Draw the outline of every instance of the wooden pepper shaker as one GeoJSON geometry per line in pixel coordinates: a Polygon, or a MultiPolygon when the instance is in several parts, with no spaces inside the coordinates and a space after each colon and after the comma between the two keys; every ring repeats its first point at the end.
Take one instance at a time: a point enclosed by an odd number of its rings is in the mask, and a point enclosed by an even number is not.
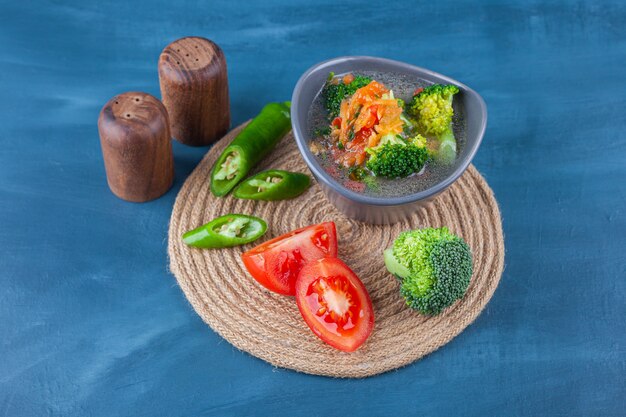
{"type": "Polygon", "coordinates": [[[134,202],[145,202],[161,196],[171,187],[174,177],[174,168],[170,128],[166,109],[158,99],[146,93],[138,92],[127,92],[114,97],[104,106],[100,113],[98,125],[108,184],[112,192],[122,199],[134,202]]]}
{"type": "Polygon", "coordinates": [[[159,58],[158,68],[162,99],[169,115],[173,137],[182,143],[193,146],[207,146],[220,138],[228,131],[230,124],[230,114],[227,71],[225,57],[220,47],[208,39],[197,37],[186,37],[177,40],[165,47],[159,58]]]}

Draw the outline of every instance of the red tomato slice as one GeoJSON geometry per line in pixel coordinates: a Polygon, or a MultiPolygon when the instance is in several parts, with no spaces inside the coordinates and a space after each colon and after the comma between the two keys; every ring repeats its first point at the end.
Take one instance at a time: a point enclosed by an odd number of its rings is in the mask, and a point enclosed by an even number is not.
{"type": "Polygon", "coordinates": [[[354,140],[355,144],[361,144],[361,143],[365,144],[372,133],[372,129],[368,128],[364,128],[358,132],[355,136],[354,140]]]}
{"type": "Polygon", "coordinates": [[[251,275],[262,285],[272,291],[286,295],[295,295],[295,282],[302,267],[307,263],[321,258],[337,256],[337,243],[336,228],[334,222],[327,222],[298,229],[270,240],[242,254],[242,261],[251,275]]]}
{"type": "Polygon", "coordinates": [[[306,323],[317,336],[325,342],[342,351],[352,352],[362,345],[372,332],[374,321],[373,307],[366,288],[353,271],[338,258],[323,258],[307,264],[303,267],[296,282],[296,299],[298,307],[306,323]]]}

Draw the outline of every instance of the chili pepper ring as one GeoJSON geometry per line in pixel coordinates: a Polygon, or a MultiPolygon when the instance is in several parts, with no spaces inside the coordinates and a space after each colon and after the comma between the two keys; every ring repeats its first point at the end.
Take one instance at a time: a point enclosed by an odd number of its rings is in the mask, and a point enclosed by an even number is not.
{"type": "Polygon", "coordinates": [[[267,225],[265,221],[257,217],[241,214],[228,214],[214,219],[208,223],[187,232],[183,234],[182,239],[187,245],[200,248],[220,248],[231,247],[245,244],[254,241],[263,235],[267,229],[267,225]]]}
{"type": "Polygon", "coordinates": [[[235,190],[233,195],[237,198],[245,199],[271,201],[288,199],[297,197],[307,190],[310,185],[310,177],[305,174],[280,170],[265,170],[243,181],[235,190]]]}

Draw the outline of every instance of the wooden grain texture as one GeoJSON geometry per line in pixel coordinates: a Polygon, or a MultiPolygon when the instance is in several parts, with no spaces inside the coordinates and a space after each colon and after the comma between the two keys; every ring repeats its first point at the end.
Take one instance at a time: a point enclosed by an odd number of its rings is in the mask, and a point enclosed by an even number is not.
{"type": "Polygon", "coordinates": [[[211,144],[226,133],[230,125],[230,111],[226,60],[223,52],[219,46],[210,40],[199,37],[186,37],[177,40],[166,46],[159,57],[158,68],[162,99],[169,113],[172,132],[175,138],[182,143],[192,146],[205,146],[211,144]]]}
{"type": "Polygon", "coordinates": [[[171,187],[174,177],[174,171],[171,138],[167,112],[161,102],[151,95],[140,92],[127,92],[111,98],[101,111],[98,121],[100,140],[107,175],[107,182],[112,192],[120,198],[133,202],[145,202],[161,196],[171,187]]]}
{"type": "MultiPolygon", "coordinates": [[[[404,2],[269,0],[242,3],[230,0],[42,1],[0,1],[0,336],[0,416],[137,416],[160,417],[183,416],[408,416],[623,417],[626,397],[626,134],[626,5],[623,0],[512,0],[404,2]],[[173,187],[163,197],[144,204],[129,204],[112,195],[107,186],[95,120],[104,102],[120,91],[137,90],[160,96],[156,64],[163,46],[184,35],[205,36],[222,46],[228,62],[234,126],[256,115],[266,102],[288,100],[300,75],[318,61],[347,54],[367,54],[396,59],[447,74],[480,92],[489,107],[487,132],[473,163],[490,184],[501,207],[506,249],[505,270],[495,294],[477,321],[450,343],[411,366],[366,380],[338,381],[280,370],[237,350],[210,329],[197,316],[167,269],[167,230],[174,199],[185,179],[207,150],[172,142],[177,171],[173,187]]],[[[365,249],[363,257],[381,256],[365,249]]]]}

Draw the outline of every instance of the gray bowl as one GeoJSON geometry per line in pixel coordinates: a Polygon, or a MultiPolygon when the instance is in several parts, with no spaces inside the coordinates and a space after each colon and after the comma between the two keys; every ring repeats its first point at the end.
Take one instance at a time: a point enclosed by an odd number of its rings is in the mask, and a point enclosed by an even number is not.
{"type": "Polygon", "coordinates": [[[487,121],[487,112],[485,102],[475,91],[453,79],[437,73],[401,62],[381,58],[362,56],[347,56],[333,59],[316,64],[304,73],[296,84],[292,97],[291,115],[293,132],[299,149],[303,158],[324,192],[329,201],[348,217],[370,223],[381,224],[393,223],[406,219],[415,213],[416,209],[426,204],[458,179],[470,164],[483,138],[487,121]],[[457,157],[456,168],[449,176],[425,190],[415,193],[397,197],[378,197],[357,193],[346,188],[329,175],[321,166],[309,149],[308,116],[312,104],[331,71],[337,74],[364,71],[391,72],[411,75],[430,83],[454,84],[461,90],[455,97],[455,107],[461,111],[461,116],[465,121],[465,144],[457,157]]]}

